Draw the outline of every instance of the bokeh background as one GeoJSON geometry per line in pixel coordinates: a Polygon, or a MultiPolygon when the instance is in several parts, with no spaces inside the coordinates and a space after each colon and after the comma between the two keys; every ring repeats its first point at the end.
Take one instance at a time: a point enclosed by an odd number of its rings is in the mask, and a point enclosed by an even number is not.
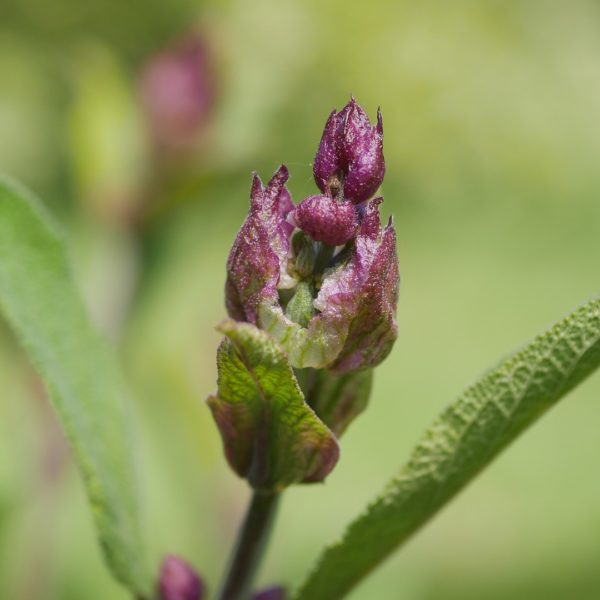
{"type": "MultiPolygon", "coordinates": [[[[66,230],[76,279],[97,325],[115,342],[134,396],[146,536],[154,565],[166,551],[181,554],[200,570],[214,591],[248,495],[247,486],[228,471],[204,398],[215,388],[216,323],[225,316],[222,292],[227,251],[247,210],[251,170],[267,179],[281,161],[291,168],[290,188],[296,200],[314,192],[310,166],[327,114],[354,94],[371,115],[382,105],[387,165],[384,214],[395,214],[402,279],[398,344],[378,371],[370,408],[349,430],[342,443],[342,460],[325,485],[297,487],[286,493],[274,539],[260,576],[261,583],[298,582],[324,543],[331,541],[398,470],[424,427],[470,382],[502,356],[600,290],[600,4],[591,0],[493,0],[440,2],[311,0],[148,1],[4,0],[0,3],[0,170],[22,180],[42,198],[66,230]]],[[[415,538],[351,594],[352,600],[593,599],[600,597],[600,376],[581,386],[530,430],[415,538]]],[[[6,326],[0,321],[0,598],[15,600],[118,600],[128,598],[103,567],[80,481],[40,383],[6,326]]]]}

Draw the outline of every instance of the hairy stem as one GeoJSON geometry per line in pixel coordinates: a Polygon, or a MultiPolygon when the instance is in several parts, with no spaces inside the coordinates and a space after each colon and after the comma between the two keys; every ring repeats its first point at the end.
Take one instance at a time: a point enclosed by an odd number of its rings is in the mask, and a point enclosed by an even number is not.
{"type": "Polygon", "coordinates": [[[242,526],[240,530],[230,564],[220,592],[218,596],[219,600],[248,600],[251,585],[267,544],[280,496],[280,492],[268,492],[254,491],[242,526]]]}

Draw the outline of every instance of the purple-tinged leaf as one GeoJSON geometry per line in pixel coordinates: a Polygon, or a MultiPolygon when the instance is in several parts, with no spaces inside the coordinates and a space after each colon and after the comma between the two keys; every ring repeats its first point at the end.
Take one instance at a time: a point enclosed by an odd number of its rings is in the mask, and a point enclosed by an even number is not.
{"type": "Polygon", "coordinates": [[[292,370],[282,349],[268,334],[252,325],[228,320],[218,328],[227,336],[218,351],[218,394],[209,398],[208,402],[221,434],[227,459],[235,472],[248,480],[255,489],[268,490],[279,490],[293,483],[322,481],[337,463],[339,449],[335,437],[305,402],[292,370]]]}

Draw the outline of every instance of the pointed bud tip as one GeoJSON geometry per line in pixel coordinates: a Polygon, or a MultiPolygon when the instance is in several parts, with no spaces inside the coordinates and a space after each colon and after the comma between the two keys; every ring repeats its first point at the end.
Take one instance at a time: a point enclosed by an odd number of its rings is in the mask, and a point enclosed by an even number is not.
{"type": "Polygon", "coordinates": [[[278,199],[279,195],[283,193],[285,189],[285,185],[289,178],[289,172],[287,168],[284,164],[281,164],[270,179],[266,187],[265,194],[265,199],[269,198],[272,202],[278,199]]]}
{"type": "Polygon", "coordinates": [[[158,586],[161,600],[201,600],[204,590],[204,586],[202,581],[191,566],[182,559],[174,555],[167,555],[162,562],[158,586]]]}
{"type": "Polygon", "coordinates": [[[350,112],[352,110],[356,110],[360,112],[360,113],[364,113],[364,111],[360,105],[357,101],[353,93],[350,97],[350,99],[344,107],[340,113],[346,111],[350,112]]]}
{"type": "Polygon", "coordinates": [[[251,191],[250,196],[252,201],[255,201],[263,191],[264,189],[261,178],[259,176],[256,172],[252,172],[252,178],[251,191]]]}
{"type": "Polygon", "coordinates": [[[274,178],[278,177],[276,178],[282,179],[284,183],[289,179],[289,171],[286,165],[282,163],[276,171],[273,177],[274,178]]]}

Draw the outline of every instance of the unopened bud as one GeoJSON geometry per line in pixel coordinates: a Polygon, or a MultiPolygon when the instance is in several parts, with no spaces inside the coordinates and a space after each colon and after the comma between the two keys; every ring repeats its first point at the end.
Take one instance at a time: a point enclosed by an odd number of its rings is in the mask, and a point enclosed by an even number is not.
{"type": "Polygon", "coordinates": [[[161,568],[158,586],[161,600],[201,600],[204,590],[204,586],[202,581],[191,566],[177,556],[169,555],[164,558],[161,568]]]}
{"type": "Polygon", "coordinates": [[[206,40],[195,31],[180,39],[151,58],[143,69],[141,76],[141,98],[151,133],[158,147],[164,150],[177,150],[190,147],[195,142],[204,129],[211,114],[215,98],[215,83],[211,64],[212,60],[206,40]]]}
{"type": "Polygon", "coordinates": [[[383,126],[381,113],[378,109],[376,126],[372,126],[365,112],[353,98],[338,114],[334,109],[327,121],[315,159],[313,169],[315,181],[323,193],[337,195],[340,186],[345,199],[357,204],[361,203],[373,196],[383,181],[385,170],[385,163],[383,153],[383,126]]]}
{"type": "Polygon", "coordinates": [[[314,240],[332,246],[343,245],[355,236],[357,228],[357,214],[356,209],[352,203],[347,201],[339,201],[329,196],[323,195],[315,195],[307,198],[291,213],[291,217],[297,226],[314,240]]]}

